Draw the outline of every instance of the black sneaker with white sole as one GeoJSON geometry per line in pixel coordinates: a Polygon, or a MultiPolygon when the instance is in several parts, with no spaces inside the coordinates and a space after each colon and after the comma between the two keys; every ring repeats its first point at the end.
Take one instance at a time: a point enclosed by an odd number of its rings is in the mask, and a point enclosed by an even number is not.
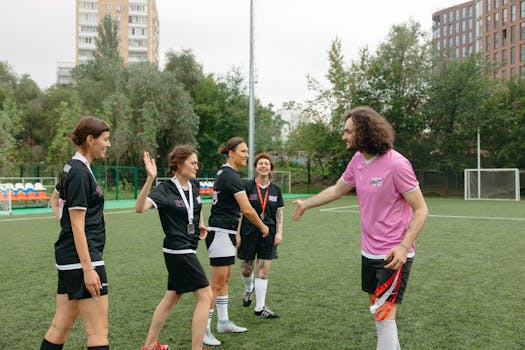
{"type": "Polygon", "coordinates": [[[249,307],[251,304],[253,297],[254,290],[253,288],[251,292],[249,292],[245,291],[243,297],[243,306],[245,307],[249,307]]]}
{"type": "Polygon", "coordinates": [[[257,316],[267,318],[279,318],[279,315],[270,310],[268,307],[264,306],[262,310],[258,311],[254,311],[254,315],[257,316]]]}

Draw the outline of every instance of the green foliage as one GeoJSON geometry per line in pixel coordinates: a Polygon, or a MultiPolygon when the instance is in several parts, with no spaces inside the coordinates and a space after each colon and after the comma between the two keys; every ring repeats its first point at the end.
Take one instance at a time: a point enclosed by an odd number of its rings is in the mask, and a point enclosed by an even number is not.
{"type": "Polygon", "coordinates": [[[95,57],[100,59],[101,58],[107,58],[113,60],[121,60],[119,52],[119,38],[118,34],[119,28],[119,21],[112,19],[110,15],[105,15],[98,26],[98,36],[96,39],[96,50],[95,57]]]}

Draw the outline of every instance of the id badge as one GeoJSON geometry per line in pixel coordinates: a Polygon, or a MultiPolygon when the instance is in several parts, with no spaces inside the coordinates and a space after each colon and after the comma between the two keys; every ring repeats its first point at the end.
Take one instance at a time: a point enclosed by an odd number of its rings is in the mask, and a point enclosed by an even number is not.
{"type": "Polygon", "coordinates": [[[192,223],[187,225],[187,234],[190,235],[194,235],[195,233],[195,225],[192,223]]]}
{"type": "Polygon", "coordinates": [[[265,219],[265,215],[264,212],[261,212],[260,216],[261,220],[264,220],[265,219]]]}

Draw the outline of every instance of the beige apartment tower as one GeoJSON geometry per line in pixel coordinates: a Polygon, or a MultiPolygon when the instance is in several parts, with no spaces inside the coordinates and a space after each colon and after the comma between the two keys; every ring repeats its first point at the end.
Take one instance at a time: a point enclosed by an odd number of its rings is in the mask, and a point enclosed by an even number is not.
{"type": "Polygon", "coordinates": [[[525,0],[473,0],[433,13],[433,36],[435,48],[449,57],[460,58],[466,57],[475,52],[482,54],[486,62],[492,63],[494,67],[493,77],[508,81],[512,77],[516,76],[522,79],[525,78],[525,0]]]}
{"type": "Polygon", "coordinates": [[[98,33],[98,26],[105,16],[109,15],[119,23],[120,56],[125,63],[149,61],[157,66],[159,61],[159,20],[155,0],[76,0],[76,65],[81,64],[93,58],[96,50],[96,40],[98,33]]]}

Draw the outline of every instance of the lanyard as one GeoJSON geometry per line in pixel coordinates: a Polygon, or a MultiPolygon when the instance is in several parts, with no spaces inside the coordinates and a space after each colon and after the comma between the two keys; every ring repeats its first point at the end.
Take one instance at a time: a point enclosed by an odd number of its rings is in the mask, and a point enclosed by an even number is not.
{"type": "Polygon", "coordinates": [[[174,175],[172,179],[175,184],[181,196],[187,211],[188,217],[188,222],[189,224],[193,224],[193,220],[194,214],[193,210],[194,206],[192,194],[192,187],[191,182],[188,181],[189,186],[189,202],[184,193],[182,186],[179,181],[174,175]]]}
{"type": "Polygon", "coordinates": [[[269,191],[270,182],[268,182],[264,199],[264,201],[262,197],[260,188],[259,183],[257,179],[255,179],[259,200],[261,204],[262,210],[261,215],[263,219],[264,217],[264,213],[267,202],[269,191]]]}

